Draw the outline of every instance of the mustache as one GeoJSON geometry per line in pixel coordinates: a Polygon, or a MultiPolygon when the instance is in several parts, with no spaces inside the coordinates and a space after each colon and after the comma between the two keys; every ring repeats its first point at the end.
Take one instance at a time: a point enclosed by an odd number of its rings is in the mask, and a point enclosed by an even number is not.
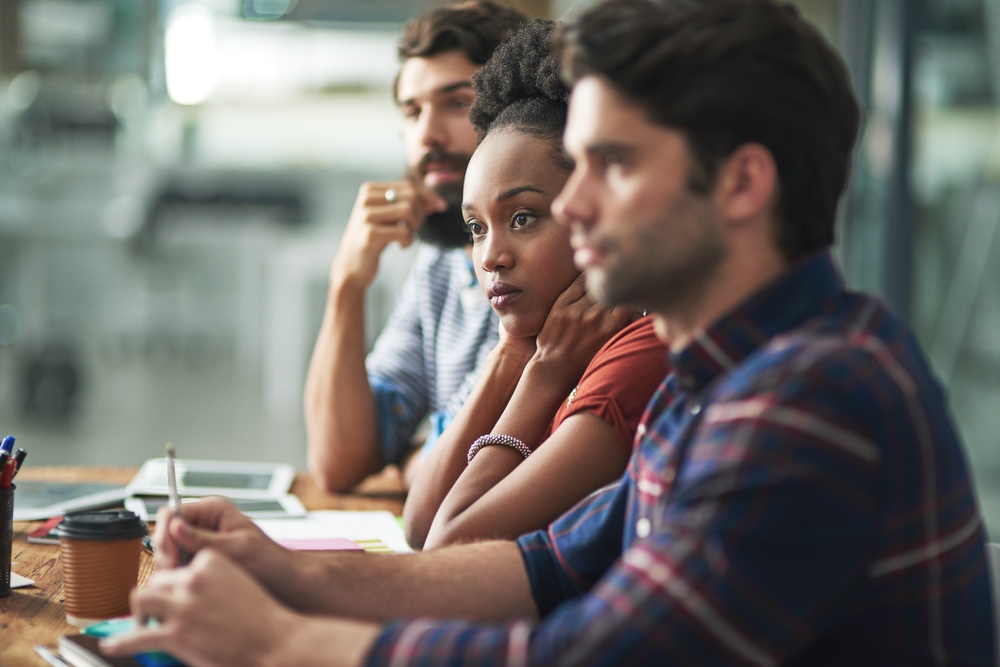
{"type": "Polygon", "coordinates": [[[451,153],[441,149],[433,149],[424,155],[416,166],[416,170],[422,175],[426,173],[428,165],[433,163],[444,164],[464,172],[471,157],[472,156],[459,153],[451,153]]]}

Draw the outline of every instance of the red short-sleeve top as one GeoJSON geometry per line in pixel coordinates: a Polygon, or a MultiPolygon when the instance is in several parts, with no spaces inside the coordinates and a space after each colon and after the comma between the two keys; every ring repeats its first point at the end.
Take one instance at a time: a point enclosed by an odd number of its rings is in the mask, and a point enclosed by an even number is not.
{"type": "Polygon", "coordinates": [[[635,432],[648,402],[656,389],[668,373],[667,348],[655,335],[651,316],[645,316],[628,325],[606,343],[596,354],[586,369],[577,386],[558,410],[549,431],[551,435],[566,418],[582,411],[588,411],[613,426],[626,456],[631,456],[635,432]]]}

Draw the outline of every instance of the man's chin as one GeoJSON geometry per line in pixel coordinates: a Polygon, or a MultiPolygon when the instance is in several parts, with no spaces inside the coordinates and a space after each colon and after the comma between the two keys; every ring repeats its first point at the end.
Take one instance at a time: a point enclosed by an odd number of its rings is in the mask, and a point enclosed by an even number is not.
{"type": "Polygon", "coordinates": [[[444,212],[429,214],[418,232],[418,236],[423,242],[444,248],[459,248],[468,245],[471,241],[469,234],[465,226],[463,217],[458,207],[451,206],[444,212]]]}

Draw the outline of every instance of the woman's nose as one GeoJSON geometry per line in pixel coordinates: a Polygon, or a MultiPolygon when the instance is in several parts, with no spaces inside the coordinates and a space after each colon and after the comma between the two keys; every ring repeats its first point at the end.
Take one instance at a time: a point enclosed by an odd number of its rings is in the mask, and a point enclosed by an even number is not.
{"type": "Polygon", "coordinates": [[[483,270],[490,273],[503,269],[509,269],[513,267],[516,261],[513,247],[509,240],[503,232],[495,232],[491,229],[480,244],[480,264],[483,270]]]}

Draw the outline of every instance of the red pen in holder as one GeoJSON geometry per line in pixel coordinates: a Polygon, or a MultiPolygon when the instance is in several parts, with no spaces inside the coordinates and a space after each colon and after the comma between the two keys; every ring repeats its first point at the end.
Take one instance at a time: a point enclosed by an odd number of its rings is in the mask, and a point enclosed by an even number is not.
{"type": "Polygon", "coordinates": [[[0,469],[0,490],[9,488],[11,487],[13,478],[17,468],[15,459],[8,458],[3,465],[2,469],[0,469]]]}

